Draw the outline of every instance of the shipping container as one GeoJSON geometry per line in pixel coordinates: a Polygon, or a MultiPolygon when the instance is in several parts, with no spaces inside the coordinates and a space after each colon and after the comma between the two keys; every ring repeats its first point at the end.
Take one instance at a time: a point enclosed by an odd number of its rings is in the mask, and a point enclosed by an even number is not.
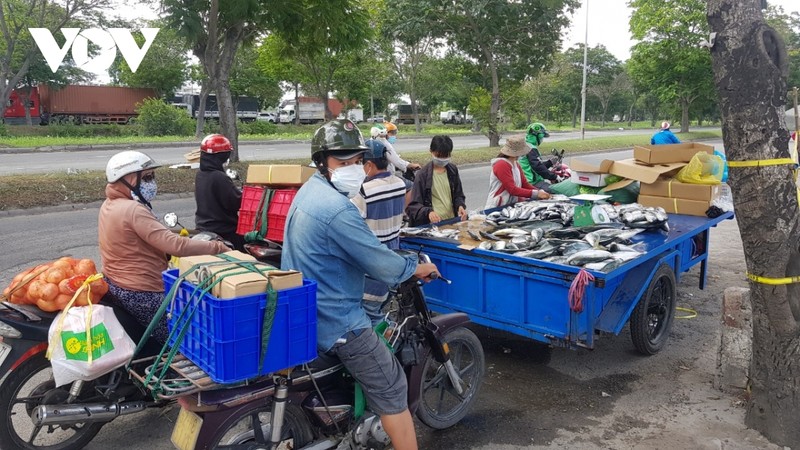
{"type": "Polygon", "coordinates": [[[134,88],[110,86],[93,86],[71,85],[58,89],[42,84],[39,88],[42,121],[62,123],[66,122],[87,124],[108,123],[127,124],[129,120],[137,115],[137,105],[147,98],[158,98],[154,90],[145,88],[134,88]]]}

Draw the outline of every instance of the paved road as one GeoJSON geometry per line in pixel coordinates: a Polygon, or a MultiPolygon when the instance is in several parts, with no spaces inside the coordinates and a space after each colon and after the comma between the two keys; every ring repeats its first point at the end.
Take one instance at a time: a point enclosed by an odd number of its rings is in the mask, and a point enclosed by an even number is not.
{"type": "MultiPolygon", "coordinates": [[[[487,356],[487,375],[476,407],[462,423],[450,430],[435,432],[421,425],[417,426],[421,448],[441,450],[459,449],[564,448],[609,448],[604,444],[609,437],[628,436],[633,432],[664,439],[677,435],[690,438],[695,431],[670,425],[673,418],[649,421],[643,409],[648,403],[656,410],[672,408],[672,402],[685,403],[676,396],[684,390],[674,388],[674,378],[698,371],[704,378],[698,385],[710,385],[708,371],[713,371],[713,350],[709,351],[718,339],[708,330],[718,325],[719,293],[724,287],[712,276],[708,290],[696,290],[697,278],[695,269],[679,286],[681,303],[701,311],[698,320],[677,322],[669,346],[657,356],[645,359],[633,351],[626,330],[619,336],[604,336],[594,352],[557,350],[549,366],[537,365],[531,355],[537,350],[531,341],[477,328],[487,356]],[[677,371],[678,367],[693,367],[692,372],[677,371]]],[[[99,260],[96,241],[98,203],[69,210],[33,211],[29,214],[0,216],[0,233],[3,237],[4,256],[0,261],[0,286],[4,286],[20,269],[65,255],[99,260]]],[[[87,449],[172,449],[169,438],[177,412],[156,410],[121,418],[105,427],[87,449]]],[[[488,165],[462,167],[461,172],[469,209],[480,209],[487,192],[488,165]]],[[[194,199],[190,197],[155,200],[156,215],[169,211],[177,212],[185,226],[193,226],[194,199]]],[[[741,249],[735,223],[721,225],[726,237],[716,230],[712,234],[712,267],[720,263],[719,248],[735,241],[734,247],[741,249]]],[[[697,403],[711,402],[714,418],[732,402],[713,392],[700,397],[697,403]]],[[[630,152],[591,155],[592,159],[629,157],[630,152]]],[[[641,436],[635,433],[626,447],[633,448],[641,436]]],[[[685,448],[703,448],[698,441],[685,448]]],[[[727,259],[741,261],[741,255],[727,259]]]]}
{"type": "MultiPolygon", "coordinates": [[[[58,152],[5,153],[0,149],[0,175],[31,173],[63,172],[69,170],[103,170],[109,157],[120,150],[116,149],[58,152]]],[[[260,143],[256,144],[244,142],[240,143],[240,158],[245,161],[277,159],[303,158],[309,155],[309,142],[283,142],[277,141],[273,143],[260,143]]],[[[148,154],[161,163],[168,164],[184,163],[183,155],[197,147],[190,144],[182,147],[160,147],[155,143],[153,148],[145,150],[148,154]]],[[[429,150],[430,138],[400,138],[394,146],[399,153],[429,150]]],[[[453,136],[455,149],[464,149],[488,146],[488,141],[483,135],[453,136]]],[[[586,138],[627,134],[651,134],[650,130],[623,130],[591,131],[586,133],[586,138]]],[[[569,132],[567,133],[553,133],[547,142],[580,138],[580,132],[569,132]]]]}

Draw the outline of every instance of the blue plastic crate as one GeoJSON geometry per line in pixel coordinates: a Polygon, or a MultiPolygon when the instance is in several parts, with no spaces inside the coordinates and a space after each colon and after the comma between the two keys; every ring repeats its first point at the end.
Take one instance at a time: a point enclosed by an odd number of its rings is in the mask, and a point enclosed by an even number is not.
{"type": "MultiPolygon", "coordinates": [[[[226,299],[218,299],[209,293],[198,300],[194,285],[185,281],[178,287],[168,323],[170,332],[176,326],[181,312],[188,306],[200,302],[188,325],[189,329],[180,344],[179,351],[209,374],[213,381],[220,383],[234,383],[307,362],[317,357],[316,342],[316,282],[304,279],[303,286],[279,291],[274,321],[263,366],[258,367],[261,356],[261,332],[266,301],[266,294],[226,299]]],[[[163,271],[163,278],[167,293],[178,279],[178,270],[163,271]]],[[[172,337],[170,344],[174,345],[176,339],[172,337]]]]}

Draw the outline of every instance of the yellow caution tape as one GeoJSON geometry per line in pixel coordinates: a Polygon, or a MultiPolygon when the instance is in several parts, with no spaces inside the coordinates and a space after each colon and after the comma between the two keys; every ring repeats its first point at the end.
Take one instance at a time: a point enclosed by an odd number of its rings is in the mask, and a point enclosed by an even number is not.
{"type": "Polygon", "coordinates": [[[728,167],[760,167],[764,166],[785,165],[794,165],[798,163],[790,158],[778,158],[776,159],[755,160],[749,161],[734,161],[728,160],[728,167]]]}
{"type": "Polygon", "coordinates": [[[694,318],[698,316],[698,314],[695,310],[688,308],[680,307],[676,307],[676,311],[680,311],[688,314],[681,316],[675,316],[675,319],[690,319],[694,318]]]}
{"type": "Polygon", "coordinates": [[[770,285],[783,285],[787,284],[800,283],[800,276],[787,277],[781,278],[769,278],[747,273],[747,277],[752,281],[758,283],[770,285]]]}

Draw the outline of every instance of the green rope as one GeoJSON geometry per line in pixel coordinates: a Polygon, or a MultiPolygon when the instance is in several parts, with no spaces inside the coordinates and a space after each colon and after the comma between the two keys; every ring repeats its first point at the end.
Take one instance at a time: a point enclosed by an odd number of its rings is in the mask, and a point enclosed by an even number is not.
{"type": "Polygon", "coordinates": [[[275,192],[273,189],[265,188],[264,192],[260,200],[254,223],[254,229],[244,235],[245,242],[255,242],[264,240],[267,232],[268,216],[268,209],[275,192]]]}

